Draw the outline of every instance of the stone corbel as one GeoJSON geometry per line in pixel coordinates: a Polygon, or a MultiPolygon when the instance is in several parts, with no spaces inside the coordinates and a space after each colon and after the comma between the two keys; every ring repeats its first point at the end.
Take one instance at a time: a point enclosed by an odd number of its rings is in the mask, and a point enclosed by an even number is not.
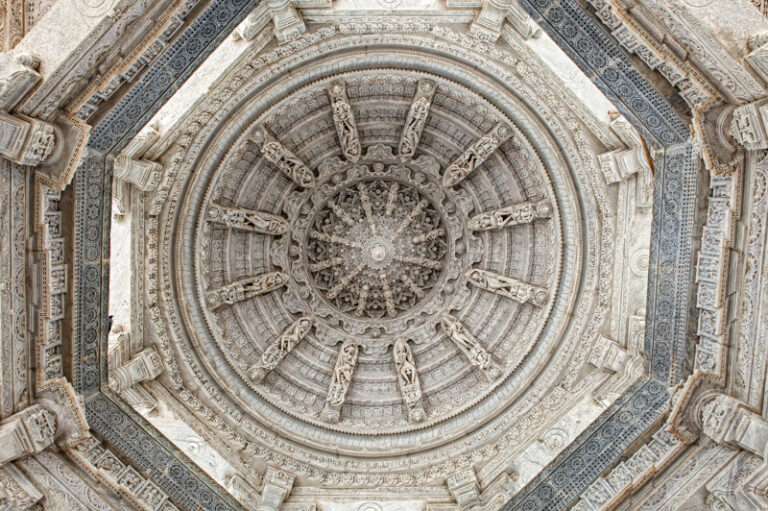
{"type": "Polygon", "coordinates": [[[768,149],[768,99],[760,99],[760,100],[740,106],[734,109],[732,114],[731,129],[731,133],[735,140],[747,150],[751,150],[768,149]]]}
{"type": "Polygon", "coordinates": [[[468,468],[456,472],[447,477],[446,481],[449,491],[458,505],[461,511],[465,511],[473,508],[480,504],[480,490],[474,469],[468,468]]]}
{"type": "Polygon", "coordinates": [[[626,145],[626,149],[617,149],[598,155],[598,159],[606,180],[610,184],[616,183],[626,179],[631,175],[638,174],[644,178],[643,174],[652,175],[652,166],[644,143],[638,132],[620,116],[611,121],[610,126],[622,142],[626,145]]]}
{"type": "Polygon", "coordinates": [[[750,37],[748,41],[748,47],[750,51],[746,56],[745,59],[752,69],[768,84],[768,31],[762,31],[750,37]]]}
{"type": "Polygon", "coordinates": [[[141,159],[134,159],[122,154],[115,159],[114,166],[114,174],[115,178],[132,185],[142,192],[151,192],[155,190],[160,179],[162,168],[161,164],[147,160],[141,159]]]}
{"type": "Polygon", "coordinates": [[[2,52],[0,56],[0,88],[0,110],[9,111],[13,109],[35,86],[41,79],[41,75],[37,72],[40,62],[35,56],[25,53],[2,52]]]}
{"type": "Polygon", "coordinates": [[[142,382],[152,380],[161,374],[164,368],[160,357],[154,348],[146,348],[134,356],[128,361],[122,365],[112,369],[109,380],[110,386],[116,392],[121,393],[130,389],[136,384],[142,382]]]}
{"type": "Polygon", "coordinates": [[[301,16],[290,0],[269,0],[268,5],[275,29],[275,35],[280,43],[288,42],[297,38],[306,31],[306,26],[301,16]]]}
{"type": "Polygon", "coordinates": [[[88,436],[88,429],[82,399],[64,378],[56,379],[37,395],[37,402],[0,422],[0,466],[17,459],[42,451],[55,444],[65,448],[74,445],[88,436]]]}
{"type": "Polygon", "coordinates": [[[264,476],[264,483],[259,502],[254,511],[277,511],[281,508],[282,504],[291,491],[294,482],[295,476],[287,472],[270,467],[268,467],[264,476]]]}
{"type": "Polygon", "coordinates": [[[0,156],[19,164],[24,165],[35,166],[47,163],[53,160],[56,155],[57,142],[61,139],[61,133],[52,125],[46,122],[20,115],[12,115],[0,110],[0,156]]]}
{"type": "Polygon", "coordinates": [[[748,451],[763,459],[763,461],[768,461],[768,420],[749,409],[747,404],[732,396],[720,392],[702,399],[694,411],[695,415],[694,419],[700,424],[703,434],[722,445],[727,445],[748,451]]]}
{"type": "Polygon", "coordinates": [[[599,369],[607,371],[615,375],[598,388],[593,395],[599,401],[606,401],[620,393],[625,388],[642,372],[643,360],[642,356],[635,352],[625,349],[615,341],[604,336],[600,335],[590,354],[589,363],[599,369]]]}
{"type": "Polygon", "coordinates": [[[513,6],[515,2],[508,0],[485,0],[480,11],[471,25],[469,30],[471,35],[482,41],[489,42],[493,42],[497,41],[501,34],[501,29],[508,12],[513,6]]]}

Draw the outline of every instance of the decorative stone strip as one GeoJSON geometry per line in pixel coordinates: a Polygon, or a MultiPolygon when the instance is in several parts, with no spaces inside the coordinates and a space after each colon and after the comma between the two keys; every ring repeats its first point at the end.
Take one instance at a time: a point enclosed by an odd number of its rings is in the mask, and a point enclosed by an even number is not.
{"type": "Polygon", "coordinates": [[[170,15],[163,26],[159,26],[164,20],[158,20],[156,35],[153,41],[149,43],[141,54],[130,60],[130,64],[121,71],[115,73],[115,76],[108,80],[107,84],[98,90],[92,91],[81,101],[81,105],[75,113],[76,117],[86,121],[90,120],[102,104],[110,100],[120,90],[125,86],[133,82],[138,75],[166,48],[168,44],[186,23],[186,18],[193,9],[199,4],[200,0],[186,0],[180,6],[176,12],[170,15]]]}
{"type": "Polygon", "coordinates": [[[0,469],[0,494],[5,499],[4,503],[9,506],[9,510],[20,511],[25,511],[43,498],[43,495],[25,475],[22,471],[13,464],[8,464],[0,469]]]}
{"type": "Polygon", "coordinates": [[[67,450],[69,456],[88,472],[123,494],[143,511],[176,511],[179,509],[169,501],[168,495],[148,479],[142,476],[133,466],[124,463],[108,449],[103,446],[95,437],[89,437],[74,448],[67,450]]]}
{"type": "Polygon", "coordinates": [[[662,431],[658,431],[653,436],[650,442],[643,446],[628,459],[622,462],[604,476],[600,477],[588,488],[571,509],[575,511],[594,511],[611,509],[618,498],[639,487],[654,475],[664,469],[677,457],[684,445],[672,435],[662,431]]]}
{"type": "Polygon", "coordinates": [[[587,0],[596,10],[597,17],[611,30],[611,34],[631,53],[637,54],[651,69],[656,70],[672,85],[678,89],[680,94],[692,109],[701,106],[715,97],[714,93],[693,70],[668,51],[659,49],[658,45],[651,41],[650,37],[637,27],[628,14],[624,12],[623,8],[613,5],[610,0],[587,0]]]}
{"type": "MultiPolygon", "coordinates": [[[[152,489],[157,488],[167,496],[179,509],[202,511],[241,511],[242,507],[229,495],[165,439],[152,436],[147,432],[152,427],[134,412],[120,407],[103,393],[95,393],[89,399],[86,405],[89,422],[102,438],[128,461],[133,471],[127,469],[127,465],[120,463],[122,472],[112,473],[120,485],[123,480],[118,480],[117,476],[129,473],[138,475],[146,474],[151,476],[152,489]]],[[[104,454],[105,459],[115,454],[104,454]]]]}
{"type": "Polygon", "coordinates": [[[697,306],[699,310],[698,330],[699,342],[696,347],[695,368],[720,375],[724,374],[729,338],[727,324],[727,303],[725,299],[729,261],[729,248],[732,244],[735,212],[739,209],[738,198],[740,194],[740,172],[710,176],[710,186],[712,194],[709,200],[706,223],[702,230],[702,240],[696,266],[697,298],[697,306]]]}
{"type": "Polygon", "coordinates": [[[602,473],[624,453],[627,447],[661,415],[668,400],[668,394],[665,387],[653,381],[640,381],[621,396],[568,447],[537,476],[514,496],[504,508],[505,511],[530,510],[548,511],[568,508],[602,473]]]}
{"type": "Polygon", "coordinates": [[[67,295],[69,283],[67,263],[65,257],[65,241],[62,229],[62,213],[58,210],[61,197],[61,191],[39,184],[39,196],[41,201],[39,222],[41,226],[42,247],[43,299],[44,306],[41,315],[40,335],[37,341],[37,388],[44,388],[49,381],[63,376],[62,355],[62,321],[65,316],[67,295]]]}

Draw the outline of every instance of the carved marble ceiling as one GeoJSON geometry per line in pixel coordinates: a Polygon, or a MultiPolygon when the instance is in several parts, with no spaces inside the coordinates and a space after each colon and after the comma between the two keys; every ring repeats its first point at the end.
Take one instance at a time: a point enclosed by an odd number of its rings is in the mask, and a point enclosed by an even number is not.
{"type": "Polygon", "coordinates": [[[768,504],[765,288],[767,127],[768,24],[748,0],[727,0],[736,26],[721,27],[705,3],[689,0],[615,1],[509,0],[199,0],[173,1],[62,0],[12,3],[0,15],[0,70],[0,333],[0,509],[402,511],[764,509],[768,504]]]}

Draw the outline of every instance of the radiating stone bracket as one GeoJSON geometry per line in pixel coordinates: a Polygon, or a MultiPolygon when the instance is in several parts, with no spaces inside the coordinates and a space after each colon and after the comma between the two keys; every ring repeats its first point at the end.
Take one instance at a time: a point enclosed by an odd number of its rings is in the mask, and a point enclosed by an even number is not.
{"type": "Polygon", "coordinates": [[[353,341],[346,341],[341,346],[333,372],[324,408],[322,412],[322,417],[326,422],[333,423],[339,422],[341,410],[352,379],[357,360],[359,348],[357,344],[353,341]]]}
{"type": "Polygon", "coordinates": [[[475,268],[468,271],[467,276],[468,282],[477,287],[514,300],[521,303],[529,303],[540,307],[545,305],[549,297],[549,292],[543,287],[531,285],[516,279],[489,271],[475,268]]]}
{"type": "Polygon", "coordinates": [[[277,166],[279,170],[298,185],[305,188],[314,186],[314,175],[310,169],[290,151],[272,136],[265,127],[259,126],[248,135],[248,139],[259,146],[265,158],[272,163],[277,166]]]}
{"type": "Polygon", "coordinates": [[[226,304],[230,305],[264,294],[280,288],[288,283],[288,276],[282,272],[270,272],[241,280],[224,286],[217,290],[208,292],[206,299],[209,306],[214,309],[226,304]]]}
{"type": "Polygon", "coordinates": [[[208,208],[207,217],[209,221],[223,224],[230,228],[249,231],[276,236],[284,234],[289,230],[289,225],[288,220],[280,216],[265,212],[235,207],[226,207],[213,204],[208,208]]]}
{"type": "Polygon", "coordinates": [[[328,89],[334,123],[343,155],[348,161],[357,162],[361,155],[362,149],[353,112],[346,94],[346,83],[342,80],[338,80],[331,83],[328,89]]]}
{"type": "Polygon", "coordinates": [[[408,413],[409,421],[414,422],[418,422],[423,421],[426,417],[422,402],[422,392],[420,382],[413,355],[410,347],[405,339],[397,339],[393,346],[393,356],[397,373],[397,377],[399,385],[408,413]]]}
{"type": "Polygon", "coordinates": [[[257,362],[250,366],[247,372],[249,378],[255,382],[261,382],[271,370],[272,371],[309,332],[313,324],[313,318],[304,315],[292,323],[279,337],[266,348],[257,362]]]}
{"type": "Polygon", "coordinates": [[[451,315],[447,314],[441,318],[441,326],[443,331],[449,338],[467,357],[472,365],[480,369],[489,381],[491,382],[497,379],[502,375],[502,371],[498,364],[479,342],[458,319],[451,315]]]}
{"type": "Polygon", "coordinates": [[[443,177],[443,186],[450,187],[457,185],[486,160],[505,141],[512,137],[512,132],[510,128],[499,121],[495,127],[472,144],[463,154],[447,167],[443,177]]]}
{"type": "Polygon", "coordinates": [[[398,148],[400,159],[406,161],[410,159],[414,156],[429,113],[431,102],[437,87],[433,80],[423,79],[418,82],[415,95],[404,124],[398,148]]]}

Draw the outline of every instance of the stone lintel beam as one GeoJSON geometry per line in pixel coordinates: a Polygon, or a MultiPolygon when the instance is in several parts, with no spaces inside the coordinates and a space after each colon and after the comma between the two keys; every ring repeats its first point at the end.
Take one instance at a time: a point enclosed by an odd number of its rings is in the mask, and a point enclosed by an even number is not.
{"type": "Polygon", "coordinates": [[[115,368],[110,376],[110,386],[117,392],[122,392],[129,389],[134,385],[141,382],[154,379],[163,372],[164,367],[159,355],[154,348],[147,348],[137,354],[124,364],[115,368]]]}
{"type": "Polygon", "coordinates": [[[121,153],[114,161],[114,177],[124,182],[129,183],[138,189],[145,192],[151,192],[155,190],[160,179],[163,166],[159,163],[141,159],[135,159],[121,153]]]}
{"type": "Polygon", "coordinates": [[[260,499],[254,511],[277,511],[281,508],[282,504],[291,491],[295,479],[294,475],[288,472],[269,467],[266,471],[264,477],[264,482],[260,499]]]}

